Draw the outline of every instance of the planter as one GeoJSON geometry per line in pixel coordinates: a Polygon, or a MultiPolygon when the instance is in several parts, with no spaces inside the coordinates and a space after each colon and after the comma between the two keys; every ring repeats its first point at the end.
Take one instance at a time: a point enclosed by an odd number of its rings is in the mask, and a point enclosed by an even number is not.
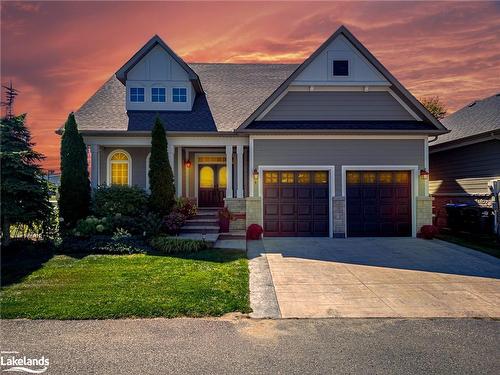
{"type": "Polygon", "coordinates": [[[230,223],[230,219],[228,218],[219,218],[219,224],[220,228],[219,232],[222,233],[228,233],[229,231],[230,223]]]}

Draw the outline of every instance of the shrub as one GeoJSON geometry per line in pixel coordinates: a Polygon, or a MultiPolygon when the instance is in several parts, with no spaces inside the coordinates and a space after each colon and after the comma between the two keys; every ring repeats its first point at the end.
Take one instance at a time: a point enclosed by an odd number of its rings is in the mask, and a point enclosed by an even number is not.
{"type": "Polygon", "coordinates": [[[162,229],[163,219],[158,215],[154,213],[149,213],[140,219],[140,226],[143,236],[150,238],[156,236],[160,233],[162,229]]]}
{"type": "Polygon", "coordinates": [[[162,230],[171,235],[177,235],[180,231],[181,227],[182,227],[186,220],[185,216],[177,212],[173,212],[163,218],[162,229],[162,230]]]}
{"type": "Polygon", "coordinates": [[[136,217],[124,216],[120,214],[116,214],[116,215],[106,218],[112,231],[115,231],[120,228],[129,232],[133,234],[142,234],[142,217],[136,217]]]}
{"type": "Polygon", "coordinates": [[[86,218],[79,220],[73,230],[73,234],[78,237],[87,237],[92,236],[98,234],[103,234],[110,233],[112,229],[109,224],[109,220],[105,218],[99,219],[93,216],[90,216],[86,218]]]}
{"type": "Polygon", "coordinates": [[[185,216],[187,218],[185,219],[190,219],[197,215],[197,207],[195,201],[195,200],[188,198],[182,197],[177,200],[176,204],[175,211],[185,216]]]}
{"type": "Polygon", "coordinates": [[[425,225],[421,227],[420,233],[420,237],[426,239],[433,239],[438,233],[438,229],[436,226],[432,225],[425,225]]]}
{"type": "Polygon", "coordinates": [[[96,189],[93,201],[93,212],[98,217],[114,216],[119,213],[123,216],[135,217],[142,216],[147,209],[147,195],[144,190],[136,186],[131,187],[127,186],[118,186],[101,186],[96,189]]]}
{"type": "Polygon", "coordinates": [[[134,237],[119,238],[115,239],[109,236],[97,235],[89,238],[73,237],[68,237],[64,238],[60,246],[60,253],[69,254],[125,254],[146,253],[149,249],[146,243],[140,238],[134,237]]]}
{"type": "Polygon", "coordinates": [[[162,236],[153,238],[151,242],[151,246],[156,250],[160,252],[168,254],[181,253],[189,253],[196,252],[207,249],[210,247],[209,243],[199,240],[186,239],[170,237],[162,236]]]}
{"type": "Polygon", "coordinates": [[[247,240],[260,240],[263,233],[263,229],[260,225],[256,224],[251,224],[248,228],[247,230],[246,237],[247,240]]]}
{"type": "Polygon", "coordinates": [[[112,238],[113,241],[119,241],[123,239],[127,239],[131,237],[131,234],[126,230],[122,228],[117,228],[114,232],[112,238]]]}

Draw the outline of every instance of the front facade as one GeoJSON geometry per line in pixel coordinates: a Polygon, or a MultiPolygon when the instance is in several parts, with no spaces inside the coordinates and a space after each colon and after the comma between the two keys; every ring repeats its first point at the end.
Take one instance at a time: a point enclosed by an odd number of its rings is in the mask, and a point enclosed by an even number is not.
{"type": "Polygon", "coordinates": [[[103,184],[139,185],[147,190],[151,131],[157,113],[164,123],[167,133],[169,158],[174,172],[177,195],[196,199],[199,207],[220,207],[225,205],[239,217],[239,230],[253,223],[263,225],[265,236],[415,236],[422,225],[432,223],[432,205],[426,177],[429,169],[428,138],[447,132],[345,27],[341,27],[301,65],[276,64],[186,64],[156,35],[104,84],[75,114],[79,129],[91,151],[91,180],[94,187],[103,184]]]}

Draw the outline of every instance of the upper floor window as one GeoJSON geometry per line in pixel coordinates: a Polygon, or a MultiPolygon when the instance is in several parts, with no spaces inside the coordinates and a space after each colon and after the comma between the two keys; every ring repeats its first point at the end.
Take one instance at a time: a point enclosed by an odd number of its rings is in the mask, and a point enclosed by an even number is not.
{"type": "Polygon", "coordinates": [[[175,102],[187,102],[187,89],[185,88],[173,88],[172,95],[172,101],[175,102]]]}
{"type": "Polygon", "coordinates": [[[349,61],[347,60],[334,60],[333,63],[333,75],[336,76],[349,76],[349,61]]]}
{"type": "Polygon", "coordinates": [[[130,89],[130,101],[133,102],[144,102],[144,88],[139,88],[133,87],[131,88],[130,89]]]}
{"type": "Polygon", "coordinates": [[[151,97],[152,102],[166,102],[166,89],[164,88],[152,88],[151,91],[151,97]]]}

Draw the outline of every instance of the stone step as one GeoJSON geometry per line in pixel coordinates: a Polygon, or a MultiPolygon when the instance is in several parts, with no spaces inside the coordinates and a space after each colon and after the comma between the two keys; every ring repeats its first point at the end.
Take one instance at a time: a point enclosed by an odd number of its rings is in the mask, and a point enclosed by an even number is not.
{"type": "Polygon", "coordinates": [[[183,229],[185,227],[201,227],[199,226],[208,227],[216,226],[218,229],[219,225],[218,221],[217,219],[214,219],[210,220],[189,220],[183,225],[183,229]]]}
{"type": "Polygon", "coordinates": [[[227,233],[220,233],[219,235],[219,239],[222,240],[244,240],[246,239],[246,235],[245,231],[231,231],[227,233]]]}
{"type": "Polygon", "coordinates": [[[216,216],[218,215],[218,211],[214,210],[201,210],[199,209],[196,216],[216,216]]]}
{"type": "Polygon", "coordinates": [[[181,229],[181,233],[201,233],[199,234],[206,233],[218,233],[219,231],[219,226],[202,226],[198,225],[196,226],[183,226],[181,229]]]}
{"type": "Polygon", "coordinates": [[[217,218],[205,217],[201,216],[203,217],[195,217],[191,219],[186,220],[186,223],[210,223],[216,225],[218,225],[218,221],[219,222],[217,218]]]}

